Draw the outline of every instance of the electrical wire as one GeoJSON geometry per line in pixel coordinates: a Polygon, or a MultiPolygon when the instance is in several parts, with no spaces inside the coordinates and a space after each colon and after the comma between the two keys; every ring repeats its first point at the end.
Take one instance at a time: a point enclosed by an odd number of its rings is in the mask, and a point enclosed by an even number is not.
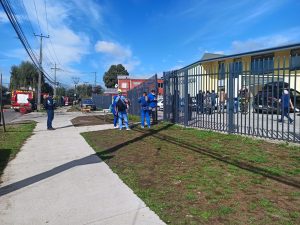
{"type": "Polygon", "coordinates": [[[27,39],[18,21],[14,11],[10,4],[7,0],[0,0],[0,2],[9,20],[18,36],[20,40],[28,55],[32,61],[36,69],[40,70],[45,79],[46,79],[50,82],[48,83],[54,84],[54,82],[50,77],[46,71],[41,68],[40,69],[39,62],[36,56],[27,39]]]}

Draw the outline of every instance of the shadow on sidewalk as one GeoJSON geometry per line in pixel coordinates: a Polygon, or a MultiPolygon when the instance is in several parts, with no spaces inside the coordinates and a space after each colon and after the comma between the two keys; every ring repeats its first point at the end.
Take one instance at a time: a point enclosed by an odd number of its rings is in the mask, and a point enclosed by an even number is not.
{"type": "Polygon", "coordinates": [[[93,154],[86,157],[76,160],[74,160],[54,168],[45,172],[36,175],[16,182],[8,185],[6,186],[0,187],[0,196],[2,196],[18,190],[38,182],[48,178],[65,171],[75,167],[90,164],[100,163],[102,162],[96,154],[93,154]]]}

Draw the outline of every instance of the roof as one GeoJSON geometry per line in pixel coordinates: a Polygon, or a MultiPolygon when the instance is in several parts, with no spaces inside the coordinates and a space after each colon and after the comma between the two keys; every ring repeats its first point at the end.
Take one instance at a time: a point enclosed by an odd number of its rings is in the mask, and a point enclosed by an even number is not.
{"type": "Polygon", "coordinates": [[[106,88],[108,89],[104,90],[104,93],[109,94],[107,93],[112,93],[113,94],[118,93],[117,90],[119,89],[113,88],[106,88]]]}
{"type": "MultiPolygon", "coordinates": [[[[289,50],[293,49],[300,48],[300,43],[297,43],[293,44],[281,46],[270,48],[253,51],[252,51],[241,53],[236,54],[219,56],[211,58],[205,59],[203,59],[205,55],[205,53],[202,58],[202,59],[189,65],[184,67],[180,69],[179,70],[187,68],[199,63],[206,62],[208,62],[218,60],[223,60],[231,58],[236,58],[244,56],[248,56],[264,54],[272,53],[276,51],[283,50],[289,50]]],[[[212,57],[212,54],[211,53],[207,53],[210,54],[212,57]]]]}
{"type": "Polygon", "coordinates": [[[205,60],[221,57],[226,55],[223,54],[219,54],[211,53],[204,53],[201,59],[202,60],[200,61],[205,60]]]}

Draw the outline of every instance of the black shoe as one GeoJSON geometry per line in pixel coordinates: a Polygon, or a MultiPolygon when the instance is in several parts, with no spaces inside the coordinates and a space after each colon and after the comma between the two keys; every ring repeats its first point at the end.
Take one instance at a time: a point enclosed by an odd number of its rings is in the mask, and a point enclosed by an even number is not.
{"type": "Polygon", "coordinates": [[[55,130],[55,128],[51,127],[52,128],[48,128],[48,130],[55,130]]]}

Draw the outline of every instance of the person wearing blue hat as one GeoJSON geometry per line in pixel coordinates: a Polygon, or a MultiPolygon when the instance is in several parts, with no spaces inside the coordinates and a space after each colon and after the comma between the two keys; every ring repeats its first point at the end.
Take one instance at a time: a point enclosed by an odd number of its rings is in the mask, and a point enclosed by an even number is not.
{"type": "Polygon", "coordinates": [[[119,122],[119,129],[122,130],[122,121],[123,119],[125,124],[126,130],[130,130],[128,123],[127,108],[128,100],[122,95],[122,91],[120,88],[118,91],[118,95],[115,100],[115,112],[117,113],[119,122]]]}

